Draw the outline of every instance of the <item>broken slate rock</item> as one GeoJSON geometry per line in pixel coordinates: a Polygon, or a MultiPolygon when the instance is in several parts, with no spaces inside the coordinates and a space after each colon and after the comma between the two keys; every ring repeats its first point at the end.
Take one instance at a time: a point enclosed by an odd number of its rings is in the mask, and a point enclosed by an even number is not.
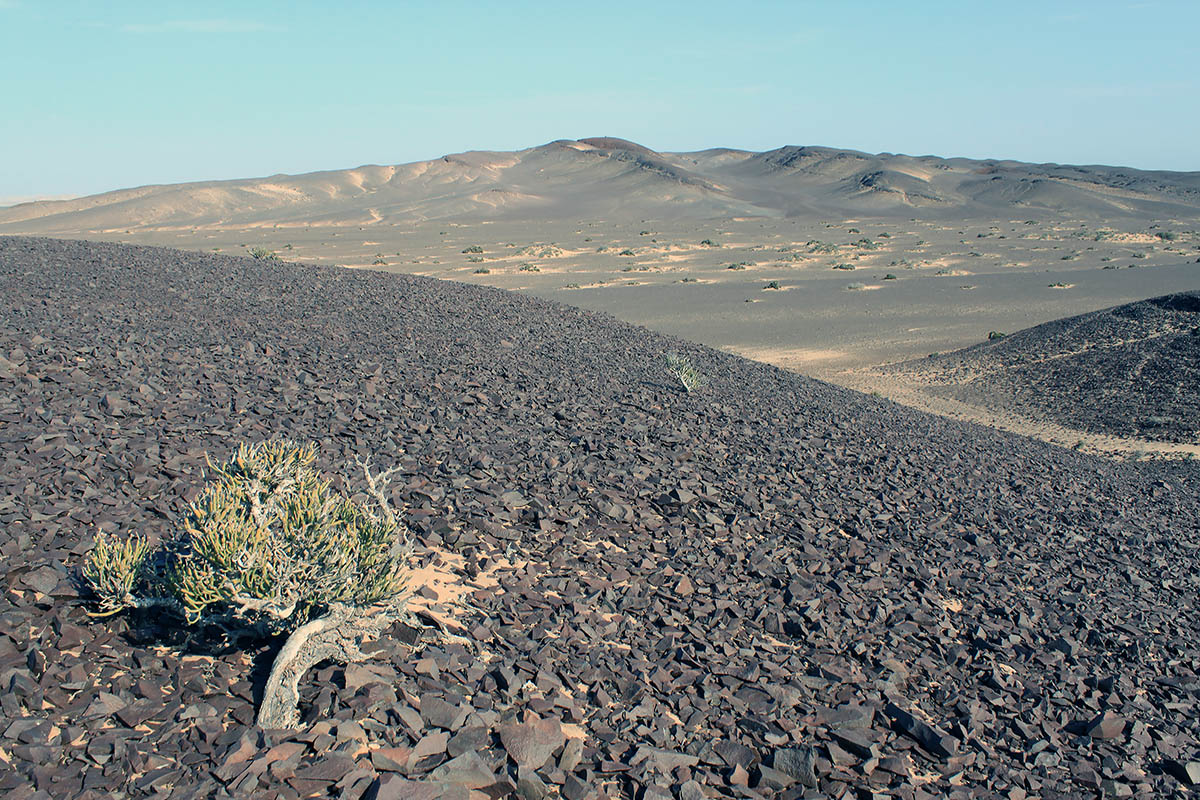
{"type": "Polygon", "coordinates": [[[518,766],[526,766],[536,769],[544,765],[554,753],[563,745],[566,738],[560,722],[554,719],[542,719],[533,722],[515,723],[500,726],[499,731],[501,741],[507,753],[518,766]]]}

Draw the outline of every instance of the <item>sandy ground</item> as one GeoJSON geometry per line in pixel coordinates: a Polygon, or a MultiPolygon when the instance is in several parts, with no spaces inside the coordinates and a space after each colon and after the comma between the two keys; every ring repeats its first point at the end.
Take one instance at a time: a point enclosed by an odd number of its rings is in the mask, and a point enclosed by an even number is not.
{"type": "Polygon", "coordinates": [[[1036,421],[1004,420],[984,409],[960,407],[922,392],[919,382],[881,376],[869,367],[957,349],[986,339],[990,331],[1011,332],[1040,323],[1169,292],[1200,288],[1200,220],[1112,220],[1016,217],[1010,219],[959,221],[896,218],[820,220],[759,218],[696,220],[572,221],[386,222],[287,227],[264,225],[161,230],[146,226],[129,232],[82,234],[88,238],[238,254],[262,248],[290,260],[421,275],[500,287],[608,313],[634,323],[941,414],[965,417],[1061,443],[1111,453],[1158,452],[1161,447],[1139,442],[1096,441],[1078,432],[1055,430],[1036,421]]]}

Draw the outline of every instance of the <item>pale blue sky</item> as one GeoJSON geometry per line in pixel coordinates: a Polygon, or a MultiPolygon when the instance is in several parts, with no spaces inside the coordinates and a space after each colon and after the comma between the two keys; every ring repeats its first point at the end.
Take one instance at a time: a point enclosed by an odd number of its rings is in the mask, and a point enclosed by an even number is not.
{"type": "Polygon", "coordinates": [[[0,0],[0,198],[84,194],[128,186],[408,162],[470,149],[514,150],[560,139],[613,134],[665,151],[724,146],[760,150],[791,144],[816,144],[865,150],[1200,171],[1200,1],[1186,0],[815,2],[653,2],[346,2],[118,2],[0,0]]]}

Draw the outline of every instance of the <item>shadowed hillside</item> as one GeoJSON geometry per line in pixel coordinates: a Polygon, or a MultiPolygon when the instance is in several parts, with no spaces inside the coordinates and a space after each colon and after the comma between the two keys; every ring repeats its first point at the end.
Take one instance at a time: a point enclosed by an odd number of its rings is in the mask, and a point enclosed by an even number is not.
{"type": "Polygon", "coordinates": [[[770,797],[1167,796],[1192,779],[1200,726],[1200,529],[1197,496],[1152,465],[1117,464],[968,424],[941,419],[553,302],[447,281],[112,244],[0,237],[0,437],[0,549],[6,564],[0,606],[0,791],[15,797],[400,797],[537,796],[639,798],[770,797]],[[401,469],[391,500],[415,531],[421,564],[441,569],[466,592],[462,606],[433,608],[380,642],[375,660],[351,667],[318,666],[303,683],[301,730],[256,731],[253,707],[274,649],[265,642],[220,648],[150,615],[92,619],[71,575],[98,530],[166,536],[202,483],[206,454],[224,460],[238,443],[278,436],[317,442],[324,471],[346,476],[355,455],[401,469]],[[702,392],[683,393],[662,366],[666,350],[683,352],[710,381],[702,392]]]}
{"type": "Polygon", "coordinates": [[[990,341],[959,351],[897,366],[898,371],[917,369],[935,380],[954,384],[936,391],[970,404],[1001,408],[1029,417],[1044,417],[1076,430],[1155,441],[1200,444],[1200,291],[1163,296],[1039,325],[996,341],[990,341]]]}

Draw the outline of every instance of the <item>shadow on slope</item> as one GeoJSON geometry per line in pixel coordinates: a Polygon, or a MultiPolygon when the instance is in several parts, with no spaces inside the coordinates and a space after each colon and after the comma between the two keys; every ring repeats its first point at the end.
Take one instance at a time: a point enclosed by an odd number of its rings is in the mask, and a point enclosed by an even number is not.
{"type": "Polygon", "coordinates": [[[1029,418],[1045,417],[1063,426],[1092,433],[1186,444],[1200,443],[1200,295],[1199,291],[1163,296],[1038,325],[1006,337],[897,367],[918,370],[936,381],[953,384],[939,392],[967,403],[1013,412],[1029,418]]]}

